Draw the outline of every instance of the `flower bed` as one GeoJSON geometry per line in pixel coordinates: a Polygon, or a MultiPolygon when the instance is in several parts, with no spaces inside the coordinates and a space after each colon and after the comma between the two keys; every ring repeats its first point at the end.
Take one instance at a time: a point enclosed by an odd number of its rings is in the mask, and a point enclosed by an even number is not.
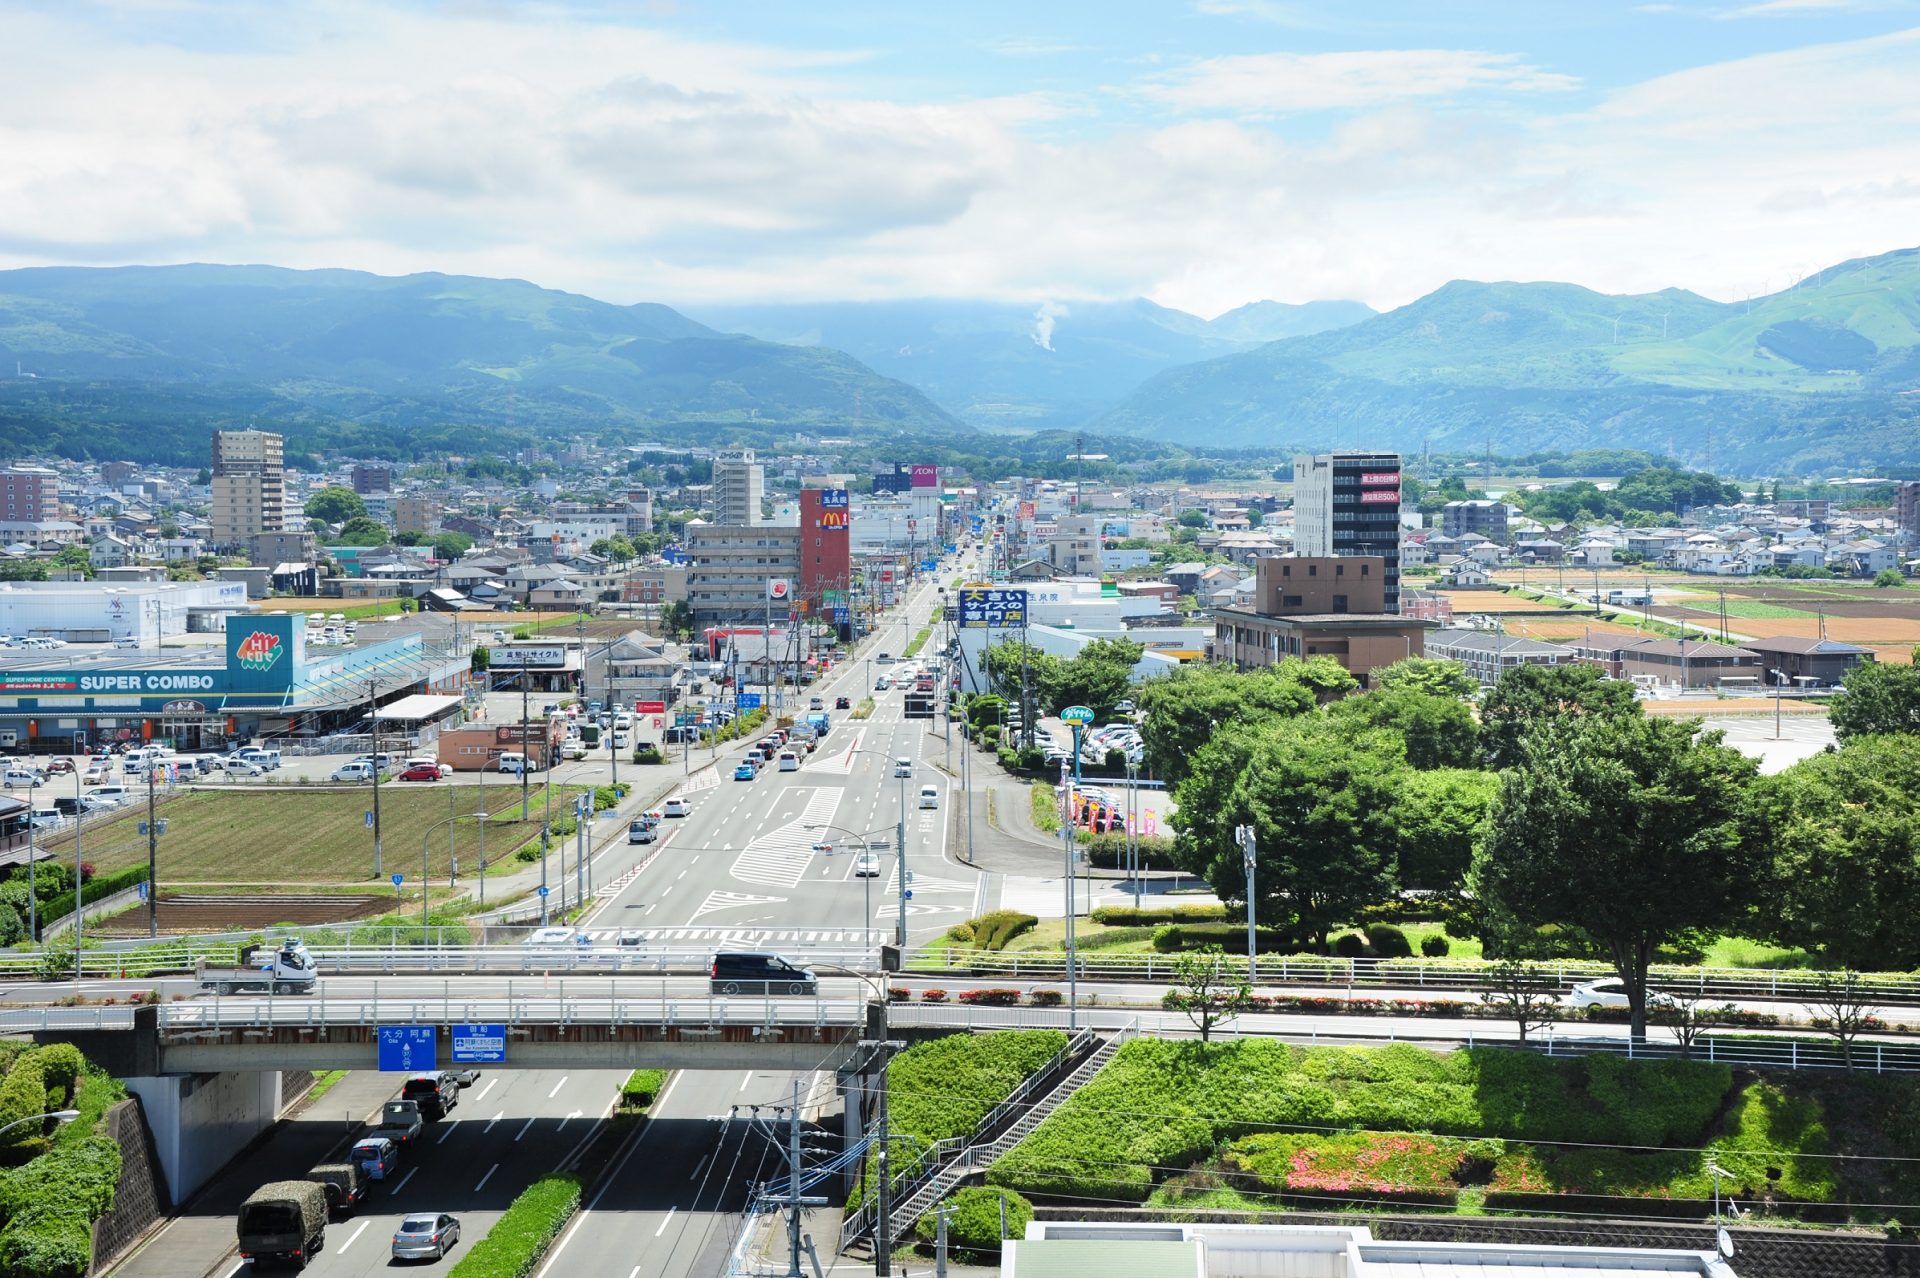
{"type": "Polygon", "coordinates": [[[1235,1141],[1223,1155],[1223,1166],[1243,1175],[1262,1191],[1289,1195],[1334,1197],[1344,1201],[1367,1199],[1446,1206],[1457,1202],[1457,1176],[1470,1157],[1476,1142],[1418,1134],[1357,1132],[1334,1135],[1267,1133],[1235,1141]]]}

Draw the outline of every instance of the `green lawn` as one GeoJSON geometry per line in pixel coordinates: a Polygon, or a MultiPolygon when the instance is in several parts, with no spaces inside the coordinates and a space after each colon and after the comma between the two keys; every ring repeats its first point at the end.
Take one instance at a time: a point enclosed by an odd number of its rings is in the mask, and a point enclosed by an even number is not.
{"type": "MultiPolygon", "coordinates": [[[[198,883],[244,885],[263,891],[335,884],[386,884],[372,870],[373,833],[365,821],[373,800],[370,788],[349,790],[222,790],[186,794],[161,802],[159,813],[169,826],[159,842],[159,876],[163,887],[178,888],[198,883]]],[[[398,784],[381,788],[381,835],[387,870],[400,869],[411,879],[419,873],[422,839],[426,841],[429,875],[442,881],[450,869],[448,790],[453,790],[452,854],[458,854],[465,875],[477,868],[480,838],[474,819],[480,792],[467,777],[450,783],[416,787],[398,784]]],[[[137,830],[147,811],[140,802],[113,819],[83,832],[81,856],[103,874],[147,862],[147,839],[137,830]]],[[[487,807],[497,823],[489,824],[485,841],[490,865],[539,832],[542,790],[533,788],[532,822],[502,820],[498,814],[519,808],[519,785],[492,782],[484,790],[487,807]]],[[[571,788],[555,787],[552,808],[557,815],[571,804],[571,788]]],[[[45,844],[71,857],[73,836],[69,833],[45,844]]]]}

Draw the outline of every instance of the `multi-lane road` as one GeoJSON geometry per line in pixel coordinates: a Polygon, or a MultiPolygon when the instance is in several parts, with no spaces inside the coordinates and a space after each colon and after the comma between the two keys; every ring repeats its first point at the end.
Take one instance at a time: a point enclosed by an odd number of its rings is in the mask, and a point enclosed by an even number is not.
{"type": "MultiPolygon", "coordinates": [[[[619,887],[598,898],[582,929],[646,933],[648,946],[793,946],[798,960],[808,945],[851,947],[893,939],[905,886],[908,938],[923,938],[971,915],[982,902],[980,876],[947,856],[947,832],[958,808],[957,781],[943,770],[938,721],[905,720],[900,691],[874,692],[868,680],[889,668],[854,659],[805,692],[825,700],[875,698],[875,712],[863,722],[833,710],[833,729],[796,772],[767,768],[753,781],[733,781],[730,759],[691,775],[680,792],[693,804],[688,817],[668,819],[657,844],[611,849],[601,860],[619,887]],[[857,875],[855,844],[883,844],[877,876],[857,875]],[[931,784],[938,804],[923,808],[919,791],[931,784]]],[[[751,1120],[752,1106],[787,1105],[798,1081],[809,1119],[838,1104],[828,1072],[680,1072],[655,1104],[654,1117],[625,1148],[547,1261],[546,1273],[574,1276],[713,1273],[736,1237],[748,1188],[785,1168],[779,1154],[751,1120]]],[[[449,1119],[431,1127],[398,1179],[376,1187],[364,1213],[330,1227],[325,1249],[310,1271],[322,1278],[364,1274],[387,1267],[389,1239],[401,1216],[411,1211],[449,1211],[462,1220],[463,1240],[441,1267],[455,1263],[524,1186],[569,1160],[616,1096],[620,1073],[497,1070],[484,1075],[449,1119]]],[[[231,1233],[206,1232],[138,1253],[115,1272],[120,1277],[226,1275],[243,1267],[231,1254],[231,1233]]],[[[936,585],[928,579],[867,642],[866,654],[901,653],[936,601],[936,585]]],[[[347,998],[365,979],[344,975],[321,982],[347,998]]],[[[383,1094],[357,1074],[360,1095],[383,1094]]]]}

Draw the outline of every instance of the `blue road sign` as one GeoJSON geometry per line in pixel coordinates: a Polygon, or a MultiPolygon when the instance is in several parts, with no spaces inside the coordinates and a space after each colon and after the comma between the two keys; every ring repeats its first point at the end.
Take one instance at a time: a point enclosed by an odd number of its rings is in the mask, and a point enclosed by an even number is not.
{"type": "Polygon", "coordinates": [[[403,884],[404,878],[404,874],[400,873],[396,873],[391,876],[391,883],[397,888],[403,884]]]}
{"type": "Polygon", "coordinates": [[[504,1024],[456,1024],[451,1027],[451,1058],[454,1064],[503,1063],[506,1059],[506,1028],[504,1024]]]}
{"type": "Polygon", "coordinates": [[[545,885],[540,885],[537,890],[537,895],[543,898],[547,897],[549,894],[549,888],[545,885]]]}
{"type": "Polygon", "coordinates": [[[375,825],[374,818],[374,813],[370,810],[365,810],[363,817],[363,822],[366,828],[371,828],[375,825]]]}
{"type": "Polygon", "coordinates": [[[740,693],[735,697],[737,708],[741,710],[751,710],[760,708],[762,704],[762,695],[757,693],[740,693]]]}
{"type": "Polygon", "coordinates": [[[437,1068],[437,1029],[433,1026],[383,1026],[377,1027],[377,1067],[380,1072],[418,1072],[437,1068]]]}

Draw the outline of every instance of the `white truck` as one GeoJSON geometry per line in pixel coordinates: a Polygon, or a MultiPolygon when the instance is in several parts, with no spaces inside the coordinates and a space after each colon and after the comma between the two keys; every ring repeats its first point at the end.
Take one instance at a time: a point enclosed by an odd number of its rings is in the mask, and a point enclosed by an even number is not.
{"type": "Polygon", "coordinates": [[[223,995],[247,992],[278,994],[312,993],[317,977],[317,966],[304,944],[296,940],[283,942],[278,951],[262,956],[263,947],[251,946],[241,950],[241,966],[215,968],[200,964],[195,972],[201,987],[223,995]]]}

